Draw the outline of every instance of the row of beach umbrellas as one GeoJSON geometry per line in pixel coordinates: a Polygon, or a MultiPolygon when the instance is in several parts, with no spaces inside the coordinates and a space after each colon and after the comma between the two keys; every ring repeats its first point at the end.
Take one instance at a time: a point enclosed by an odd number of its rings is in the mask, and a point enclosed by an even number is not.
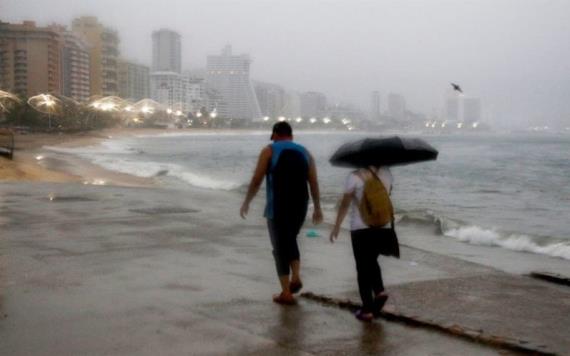
{"type": "MultiPolygon", "coordinates": [[[[158,111],[165,110],[163,105],[151,99],[143,99],[135,103],[133,103],[116,96],[109,96],[105,97],[94,97],[86,106],[96,110],[107,112],[125,112],[145,114],[152,114],[158,111]]],[[[40,94],[27,99],[27,104],[35,110],[48,115],[60,115],[65,107],[81,107],[84,105],[71,98],[62,95],[44,94],[40,94]]],[[[22,100],[12,93],[0,90],[0,112],[5,113],[13,109],[15,105],[22,104],[22,100]]]]}
{"type": "MultiPolygon", "coordinates": [[[[347,167],[386,166],[407,164],[438,159],[438,151],[422,139],[416,138],[410,138],[394,136],[386,138],[367,138],[345,144],[334,153],[330,160],[333,165],[347,167]]],[[[109,112],[117,112],[121,111],[146,114],[152,114],[156,111],[165,109],[161,104],[151,99],[144,99],[132,104],[121,98],[114,96],[96,98],[87,105],[94,109],[109,112]]],[[[28,99],[27,103],[34,109],[51,117],[60,113],[65,106],[82,106],[78,102],[70,98],[48,94],[39,94],[28,99]]],[[[21,100],[14,94],[0,90],[0,112],[8,112],[15,104],[21,104],[21,100]]]]}

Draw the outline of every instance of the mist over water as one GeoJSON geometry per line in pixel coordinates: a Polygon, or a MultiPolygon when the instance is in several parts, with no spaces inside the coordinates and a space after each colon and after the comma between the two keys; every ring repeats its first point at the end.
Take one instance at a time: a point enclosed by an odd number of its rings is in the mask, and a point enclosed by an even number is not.
{"type": "MultiPolygon", "coordinates": [[[[570,136],[549,136],[503,135],[496,134],[491,136],[445,135],[423,137],[441,152],[437,161],[391,168],[395,179],[393,198],[401,224],[413,223],[424,226],[427,232],[435,229],[445,236],[469,243],[494,246],[570,259],[570,225],[566,219],[570,214],[570,143],[570,136]]],[[[260,149],[270,143],[268,132],[206,133],[184,133],[128,138],[106,141],[100,146],[62,150],[68,153],[77,154],[109,169],[145,177],[156,176],[163,186],[181,189],[193,186],[202,188],[244,192],[255,166],[260,149]]],[[[342,143],[364,137],[365,133],[320,133],[298,132],[295,140],[308,148],[316,159],[324,208],[332,215],[342,191],[344,180],[350,170],[333,167],[327,162],[331,155],[342,143]]]]}

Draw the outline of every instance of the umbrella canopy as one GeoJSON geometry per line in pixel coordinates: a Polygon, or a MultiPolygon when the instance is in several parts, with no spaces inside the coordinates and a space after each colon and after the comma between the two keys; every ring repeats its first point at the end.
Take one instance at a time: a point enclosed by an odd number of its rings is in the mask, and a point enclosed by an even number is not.
{"type": "Polygon", "coordinates": [[[144,115],[151,115],[155,113],[157,111],[159,111],[163,109],[163,105],[151,99],[143,99],[133,104],[134,111],[138,112],[144,115]]]}
{"type": "Polygon", "coordinates": [[[11,93],[4,91],[0,90],[0,113],[3,112],[7,112],[16,104],[20,104],[21,100],[15,95],[11,93]]]}
{"type": "Polygon", "coordinates": [[[101,98],[91,101],[89,106],[97,110],[107,112],[116,112],[122,110],[126,105],[125,100],[116,96],[109,96],[101,98]]]}
{"type": "Polygon", "coordinates": [[[330,160],[331,165],[346,167],[355,167],[380,166],[401,165],[436,159],[438,154],[437,150],[423,140],[416,138],[403,138],[396,136],[385,138],[367,138],[342,145],[333,155],[330,160]]]}
{"type": "Polygon", "coordinates": [[[49,94],[39,94],[28,99],[28,104],[34,109],[39,112],[50,115],[59,114],[63,106],[61,100],[54,96],[49,94]]]}

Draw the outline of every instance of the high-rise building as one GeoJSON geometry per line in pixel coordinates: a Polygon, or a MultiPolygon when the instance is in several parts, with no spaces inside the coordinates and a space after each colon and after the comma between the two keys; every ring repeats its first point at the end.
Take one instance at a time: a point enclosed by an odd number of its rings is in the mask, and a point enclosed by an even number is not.
{"type": "Polygon", "coordinates": [[[87,43],[78,35],[72,32],[65,30],[65,28],[60,28],[64,41],[64,45],[62,53],[62,95],[70,97],[79,102],[85,102],[89,100],[90,94],[90,66],[89,49],[87,43]]]}
{"type": "Polygon", "coordinates": [[[317,92],[306,92],[301,94],[300,99],[301,112],[301,116],[306,118],[317,117],[324,117],[327,106],[327,100],[325,95],[321,93],[317,92]]]}
{"type": "Polygon", "coordinates": [[[223,118],[248,119],[256,119],[261,117],[261,113],[253,87],[250,78],[250,67],[251,61],[248,55],[233,55],[231,46],[227,45],[223,50],[221,55],[211,55],[207,57],[207,87],[218,92],[225,103],[224,108],[218,109],[219,116],[223,118]]]}
{"type": "Polygon", "coordinates": [[[481,121],[481,102],[479,98],[467,97],[463,99],[463,122],[468,123],[473,123],[481,121]]]}
{"type": "Polygon", "coordinates": [[[185,94],[183,90],[183,79],[181,74],[174,72],[152,72],[150,76],[150,82],[151,98],[165,106],[167,108],[173,109],[175,107],[181,106],[185,99],[185,94]]]}
{"type": "Polygon", "coordinates": [[[283,117],[291,118],[295,118],[301,115],[301,104],[300,93],[293,91],[287,91],[285,97],[285,104],[282,113],[283,117]]]}
{"type": "Polygon", "coordinates": [[[375,121],[380,119],[381,114],[380,99],[380,95],[379,91],[374,91],[371,93],[370,112],[370,119],[375,121]]]}
{"type": "Polygon", "coordinates": [[[150,70],[148,66],[139,64],[125,60],[119,60],[118,65],[118,75],[119,95],[121,98],[133,101],[138,101],[142,99],[150,97],[150,70]]]}
{"type": "Polygon", "coordinates": [[[21,24],[12,24],[0,22],[0,89],[26,96],[30,96],[42,93],[50,93],[61,94],[62,89],[61,70],[61,56],[64,43],[61,34],[53,29],[45,27],[37,27],[33,21],[25,21],[21,24]]]}
{"type": "Polygon", "coordinates": [[[186,106],[188,111],[195,113],[199,111],[203,106],[208,110],[214,109],[208,106],[205,89],[205,79],[202,77],[197,77],[189,73],[184,75],[185,81],[185,100],[186,106]]]}
{"type": "Polygon", "coordinates": [[[274,119],[284,115],[284,109],[286,102],[286,92],[281,86],[274,84],[258,82],[254,82],[254,86],[256,95],[262,116],[270,117],[274,119]]]}
{"type": "Polygon", "coordinates": [[[181,73],[181,36],[176,32],[166,29],[161,29],[152,33],[152,72],[170,72],[181,73]]]}
{"type": "Polygon", "coordinates": [[[461,121],[460,101],[459,97],[455,94],[453,92],[453,94],[446,97],[445,106],[445,116],[446,120],[451,121],[461,121]]]}
{"type": "Polygon", "coordinates": [[[119,38],[116,31],[106,27],[99,23],[96,17],[89,16],[85,16],[74,19],[72,23],[72,31],[79,34],[85,39],[89,46],[90,60],[90,81],[91,95],[101,95],[105,96],[118,94],[118,69],[119,47],[119,38]]]}
{"type": "Polygon", "coordinates": [[[388,96],[388,115],[394,119],[398,119],[397,120],[405,118],[406,102],[404,96],[400,94],[390,93],[388,96]]]}

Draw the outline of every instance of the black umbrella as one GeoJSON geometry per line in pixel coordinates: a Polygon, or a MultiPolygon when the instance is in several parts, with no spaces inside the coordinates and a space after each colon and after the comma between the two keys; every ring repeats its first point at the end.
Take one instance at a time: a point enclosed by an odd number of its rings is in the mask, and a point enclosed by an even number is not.
{"type": "Polygon", "coordinates": [[[423,140],[416,138],[403,138],[396,136],[385,138],[367,138],[342,145],[333,155],[330,160],[331,165],[346,167],[354,167],[381,166],[400,165],[436,159],[438,154],[437,150],[423,140]]]}

